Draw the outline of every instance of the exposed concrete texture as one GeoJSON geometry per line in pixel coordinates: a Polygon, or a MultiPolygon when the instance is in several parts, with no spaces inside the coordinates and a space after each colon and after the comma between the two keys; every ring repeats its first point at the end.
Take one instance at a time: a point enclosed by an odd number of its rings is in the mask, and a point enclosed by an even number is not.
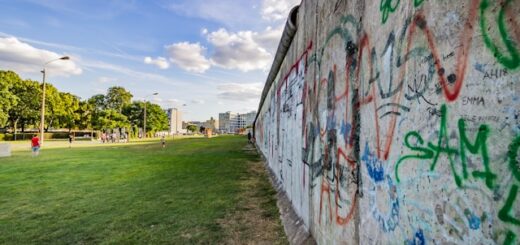
{"type": "MultiPolygon", "coordinates": [[[[316,242],[311,235],[305,225],[302,219],[297,215],[292,206],[291,200],[287,196],[287,194],[283,188],[283,187],[277,178],[275,173],[266,165],[267,170],[268,170],[271,183],[275,188],[277,192],[277,205],[279,209],[280,213],[280,217],[283,224],[285,233],[290,244],[299,245],[311,245],[316,244],[316,242]]],[[[264,162],[267,159],[263,158],[264,162]]]]}
{"type": "Polygon", "coordinates": [[[457,1],[391,0],[370,1],[357,0],[303,0],[296,17],[298,29],[274,81],[266,90],[255,125],[255,140],[298,216],[319,244],[520,244],[520,0],[465,0],[457,1]]]}
{"type": "Polygon", "coordinates": [[[10,157],[11,155],[11,149],[10,144],[6,143],[0,143],[0,157],[10,157]]]}

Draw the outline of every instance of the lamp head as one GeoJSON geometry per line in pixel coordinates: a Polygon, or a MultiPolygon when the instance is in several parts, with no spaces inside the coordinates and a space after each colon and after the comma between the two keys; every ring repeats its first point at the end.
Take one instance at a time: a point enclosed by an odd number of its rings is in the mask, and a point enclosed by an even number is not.
{"type": "Polygon", "coordinates": [[[61,60],[70,60],[70,57],[68,56],[64,56],[59,59],[61,60]]]}
{"type": "Polygon", "coordinates": [[[158,95],[157,91],[156,93],[153,93],[153,95],[158,95]]]}

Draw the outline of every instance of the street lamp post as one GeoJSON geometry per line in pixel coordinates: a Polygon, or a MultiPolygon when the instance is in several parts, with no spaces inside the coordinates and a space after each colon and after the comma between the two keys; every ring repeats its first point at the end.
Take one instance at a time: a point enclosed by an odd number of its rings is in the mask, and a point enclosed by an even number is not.
{"type": "Polygon", "coordinates": [[[45,84],[46,74],[46,65],[47,65],[55,61],[62,60],[68,60],[71,58],[67,56],[64,56],[57,59],[51,60],[43,64],[43,69],[41,72],[43,73],[42,92],[42,102],[41,109],[40,128],[40,143],[41,145],[44,141],[44,129],[45,111],[45,98],[46,88],[45,84]]]}
{"type": "Polygon", "coordinates": [[[151,96],[158,95],[157,91],[156,93],[154,93],[145,97],[144,106],[144,111],[143,130],[144,138],[147,138],[146,131],[147,112],[147,104],[146,97],[151,96]]]}

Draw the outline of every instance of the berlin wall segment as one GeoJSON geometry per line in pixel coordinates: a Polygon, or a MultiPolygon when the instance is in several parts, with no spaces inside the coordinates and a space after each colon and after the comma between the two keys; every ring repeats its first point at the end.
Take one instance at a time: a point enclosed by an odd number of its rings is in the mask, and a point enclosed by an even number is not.
{"type": "MultiPolygon", "coordinates": [[[[264,103],[255,126],[257,143],[296,208],[319,243],[482,244],[520,244],[520,198],[518,194],[520,183],[520,54],[520,0],[493,1],[485,0],[445,1],[403,0],[382,0],[376,3],[364,3],[362,18],[344,12],[359,1],[337,1],[336,6],[344,3],[343,11],[334,11],[329,19],[340,20],[333,23],[313,18],[298,18],[299,33],[309,22],[317,22],[308,25],[326,33],[296,43],[305,43],[307,48],[291,49],[300,52],[286,57],[299,57],[295,60],[287,59],[264,103]]],[[[303,0],[304,9],[328,6],[317,0],[303,0]]],[[[316,13],[325,12],[317,8],[316,13]]]]}

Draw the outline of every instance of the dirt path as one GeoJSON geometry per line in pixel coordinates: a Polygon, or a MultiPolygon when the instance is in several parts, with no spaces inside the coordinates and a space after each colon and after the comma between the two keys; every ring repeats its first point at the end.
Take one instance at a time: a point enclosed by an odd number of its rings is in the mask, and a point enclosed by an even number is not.
{"type": "MultiPolygon", "coordinates": [[[[259,157],[258,160],[248,162],[249,167],[247,176],[242,179],[240,185],[243,198],[240,199],[239,208],[228,217],[218,222],[225,229],[226,244],[288,244],[280,219],[280,215],[276,203],[276,192],[272,187],[269,181],[267,173],[259,157]]],[[[250,152],[252,154],[258,154],[251,144],[244,147],[244,151],[250,152]]]]}

